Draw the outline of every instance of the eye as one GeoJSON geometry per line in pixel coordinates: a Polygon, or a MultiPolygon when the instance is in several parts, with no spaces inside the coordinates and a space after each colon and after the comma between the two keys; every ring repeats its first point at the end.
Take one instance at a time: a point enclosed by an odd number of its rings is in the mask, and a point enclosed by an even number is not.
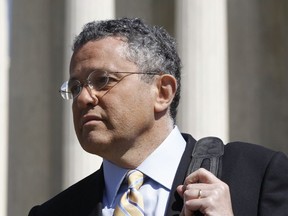
{"type": "Polygon", "coordinates": [[[119,83],[119,79],[115,77],[112,75],[108,75],[107,78],[108,80],[106,85],[107,87],[115,85],[118,81],[119,83]]]}
{"type": "Polygon", "coordinates": [[[107,85],[110,81],[110,76],[109,78],[106,72],[95,71],[97,72],[95,72],[90,74],[90,75],[88,79],[88,83],[90,87],[92,87],[98,91],[101,90],[107,86],[107,85]]]}
{"type": "Polygon", "coordinates": [[[80,81],[76,80],[72,81],[69,81],[68,86],[68,90],[73,96],[73,98],[77,96],[78,96],[78,95],[81,91],[82,87],[80,81]]]}

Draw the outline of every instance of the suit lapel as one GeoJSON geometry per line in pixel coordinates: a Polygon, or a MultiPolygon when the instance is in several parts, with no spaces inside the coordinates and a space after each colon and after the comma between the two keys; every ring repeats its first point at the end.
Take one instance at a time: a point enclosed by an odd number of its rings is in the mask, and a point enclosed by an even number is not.
{"type": "Polygon", "coordinates": [[[102,202],[98,202],[93,210],[89,215],[90,216],[102,216],[102,210],[103,206],[102,208],[102,202]]]}
{"type": "Polygon", "coordinates": [[[184,138],[186,141],[186,147],[177,170],[173,183],[167,205],[165,214],[166,216],[170,216],[179,215],[181,212],[183,205],[183,201],[181,197],[178,194],[176,190],[177,186],[181,185],[184,181],[186,177],[186,173],[188,169],[189,164],[192,158],[192,153],[196,140],[192,138],[192,136],[188,134],[182,134],[184,138]]]}
{"type": "Polygon", "coordinates": [[[99,182],[97,183],[99,184],[95,185],[95,191],[97,191],[97,196],[95,198],[94,203],[95,201],[95,206],[89,215],[90,216],[102,216],[102,202],[103,194],[105,186],[104,178],[103,167],[102,165],[101,168],[97,171],[99,171],[99,173],[96,177],[95,175],[95,182],[99,182]]]}

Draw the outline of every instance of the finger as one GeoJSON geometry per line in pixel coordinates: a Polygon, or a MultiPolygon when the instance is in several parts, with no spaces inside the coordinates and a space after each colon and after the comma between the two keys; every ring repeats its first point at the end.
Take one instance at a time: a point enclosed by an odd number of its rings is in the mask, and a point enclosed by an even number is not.
{"type": "Polygon", "coordinates": [[[183,198],[183,194],[185,190],[186,190],[184,185],[179,185],[176,189],[179,195],[183,198]]]}
{"type": "Polygon", "coordinates": [[[199,191],[200,191],[199,187],[194,187],[190,185],[179,185],[176,189],[177,193],[181,196],[182,199],[183,197],[185,192],[187,191],[187,192],[188,193],[192,193],[190,192],[189,192],[188,191],[192,190],[195,192],[192,192],[195,195],[191,197],[195,198],[199,195],[199,191]]]}
{"type": "Polygon", "coordinates": [[[210,184],[198,183],[194,183],[196,184],[180,185],[176,188],[176,189],[181,198],[183,198],[185,190],[186,191],[194,190],[193,191],[195,192],[191,192],[194,194],[190,197],[194,198],[197,197],[197,196],[199,192],[200,189],[202,194],[203,190],[211,190],[215,189],[215,185],[210,184]]]}
{"type": "Polygon", "coordinates": [[[203,198],[205,191],[204,191],[201,189],[191,189],[189,190],[185,190],[183,194],[184,200],[196,199],[203,198]]]}
{"type": "Polygon", "coordinates": [[[206,212],[205,211],[205,206],[203,206],[204,201],[205,197],[204,199],[195,199],[184,201],[184,204],[180,215],[190,216],[194,216],[195,213],[199,211],[202,213],[206,212]]]}
{"type": "Polygon", "coordinates": [[[205,212],[205,210],[203,204],[205,202],[204,199],[192,199],[194,200],[189,200],[185,201],[183,210],[184,208],[185,215],[191,215],[191,213],[198,211],[203,212],[201,213],[205,212]]]}
{"type": "Polygon", "coordinates": [[[213,174],[207,170],[203,168],[201,168],[192,173],[188,176],[186,178],[184,182],[184,186],[185,185],[196,183],[207,183],[205,184],[217,183],[221,181],[213,174]]]}

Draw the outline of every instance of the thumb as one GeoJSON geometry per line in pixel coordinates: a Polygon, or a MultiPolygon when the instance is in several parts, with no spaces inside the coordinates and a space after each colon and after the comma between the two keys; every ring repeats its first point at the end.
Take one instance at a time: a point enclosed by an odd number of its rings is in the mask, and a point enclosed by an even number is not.
{"type": "Polygon", "coordinates": [[[185,190],[184,185],[179,185],[176,189],[178,194],[182,197],[180,198],[183,198],[183,194],[185,190]]]}

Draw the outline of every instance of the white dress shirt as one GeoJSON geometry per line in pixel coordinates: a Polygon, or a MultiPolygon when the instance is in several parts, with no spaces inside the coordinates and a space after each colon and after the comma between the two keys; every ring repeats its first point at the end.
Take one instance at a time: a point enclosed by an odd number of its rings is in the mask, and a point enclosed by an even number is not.
{"type": "MultiPolygon", "coordinates": [[[[176,172],[182,156],[185,149],[186,143],[176,125],[168,136],[155,151],[150,154],[136,169],[145,174],[145,181],[141,188],[139,189],[144,199],[144,205],[145,215],[150,216],[163,216],[165,212],[168,199],[176,172]]],[[[128,170],[119,167],[104,159],[103,163],[105,184],[105,188],[103,200],[103,211],[102,209],[103,216],[112,216],[114,209],[122,195],[126,190],[125,186],[122,187],[122,183],[128,170]]]]}

